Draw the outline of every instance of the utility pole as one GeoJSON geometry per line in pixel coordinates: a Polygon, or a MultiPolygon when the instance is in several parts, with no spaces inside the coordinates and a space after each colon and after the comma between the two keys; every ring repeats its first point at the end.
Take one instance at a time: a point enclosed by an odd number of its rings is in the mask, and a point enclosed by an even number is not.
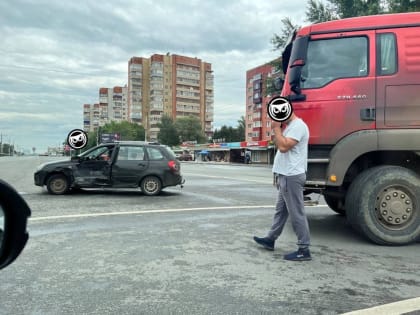
{"type": "Polygon", "coordinates": [[[1,133],[0,134],[0,156],[3,155],[3,136],[8,136],[1,133]]]}

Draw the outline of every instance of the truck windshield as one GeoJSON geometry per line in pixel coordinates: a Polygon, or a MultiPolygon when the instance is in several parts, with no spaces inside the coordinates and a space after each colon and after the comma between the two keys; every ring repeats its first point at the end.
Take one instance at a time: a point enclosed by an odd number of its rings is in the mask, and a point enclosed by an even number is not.
{"type": "Polygon", "coordinates": [[[318,88],[324,86],[332,81],[340,78],[361,77],[368,75],[368,41],[366,37],[363,36],[359,37],[353,37],[317,40],[308,42],[306,62],[302,68],[301,77],[301,88],[318,88]]]}

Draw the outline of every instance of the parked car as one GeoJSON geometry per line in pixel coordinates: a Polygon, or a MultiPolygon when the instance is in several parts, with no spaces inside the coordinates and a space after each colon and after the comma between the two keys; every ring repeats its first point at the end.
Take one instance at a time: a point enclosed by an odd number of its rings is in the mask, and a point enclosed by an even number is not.
{"type": "Polygon", "coordinates": [[[180,172],[180,164],[169,147],[153,143],[133,141],[131,142],[121,142],[102,144],[68,160],[45,163],[39,166],[34,175],[35,185],[46,186],[49,193],[57,195],[67,193],[70,189],[107,187],[112,188],[132,188],[139,187],[145,195],[158,195],[163,188],[170,186],[183,185],[184,180],[180,172]]]}

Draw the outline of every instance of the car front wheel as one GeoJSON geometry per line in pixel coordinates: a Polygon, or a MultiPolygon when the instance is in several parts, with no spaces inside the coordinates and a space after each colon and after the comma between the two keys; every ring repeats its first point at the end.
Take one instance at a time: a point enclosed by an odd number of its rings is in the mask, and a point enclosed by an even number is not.
{"type": "Polygon", "coordinates": [[[51,176],[50,176],[47,182],[47,189],[50,194],[58,195],[65,194],[69,189],[69,183],[67,177],[61,174],[56,174],[51,176]]]}
{"type": "Polygon", "coordinates": [[[159,194],[161,192],[162,186],[161,182],[159,178],[155,176],[146,176],[142,181],[140,187],[142,191],[145,195],[151,196],[159,194]]]}

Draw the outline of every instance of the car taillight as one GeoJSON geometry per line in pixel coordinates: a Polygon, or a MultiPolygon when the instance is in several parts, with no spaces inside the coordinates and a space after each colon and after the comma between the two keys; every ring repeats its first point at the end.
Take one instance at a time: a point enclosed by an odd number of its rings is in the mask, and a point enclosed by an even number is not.
{"type": "Polygon", "coordinates": [[[179,168],[176,162],[176,161],[171,160],[171,161],[168,162],[168,166],[170,169],[171,170],[176,172],[179,171],[179,168]]]}

